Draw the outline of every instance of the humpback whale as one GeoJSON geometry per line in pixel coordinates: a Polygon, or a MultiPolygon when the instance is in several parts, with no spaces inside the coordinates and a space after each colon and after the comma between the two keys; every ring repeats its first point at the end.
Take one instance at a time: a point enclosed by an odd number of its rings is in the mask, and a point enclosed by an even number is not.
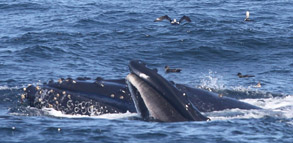
{"type": "Polygon", "coordinates": [[[129,66],[131,73],[126,77],[132,98],[135,104],[136,109],[139,114],[145,119],[151,118],[160,121],[168,122],[181,121],[206,121],[210,118],[203,116],[200,112],[186,96],[160,75],[145,67],[145,64],[140,61],[131,61],[129,66]]]}
{"type": "Polygon", "coordinates": [[[102,78],[98,78],[95,80],[80,80],[68,78],[66,79],[61,78],[57,81],[52,80],[42,85],[36,86],[30,85],[23,89],[24,93],[21,97],[23,104],[40,109],[45,108],[53,108],[66,114],[79,115],[97,115],[113,113],[137,112],[144,120],[151,120],[167,122],[182,121],[205,121],[210,119],[201,114],[203,112],[219,111],[221,110],[237,108],[242,109],[259,109],[261,108],[237,100],[232,98],[220,96],[217,94],[201,89],[188,87],[187,85],[179,84],[169,81],[157,73],[157,70],[153,70],[147,67],[146,64],[141,61],[130,61],[129,65],[130,73],[125,79],[115,79],[107,80],[102,78]]]}
{"type": "Polygon", "coordinates": [[[146,67],[146,64],[140,61],[130,61],[129,67],[131,72],[126,78],[129,89],[133,100],[135,104],[136,110],[145,120],[149,118],[161,121],[165,121],[169,122],[176,121],[205,121],[210,119],[201,114],[201,112],[206,112],[237,108],[242,109],[259,109],[261,108],[245,103],[241,102],[235,99],[227,97],[221,97],[214,93],[206,91],[201,89],[193,88],[180,84],[174,84],[168,81],[157,73],[153,71],[146,67]]]}
{"type": "Polygon", "coordinates": [[[155,20],[153,21],[155,22],[162,21],[166,19],[166,20],[171,21],[169,22],[173,25],[178,25],[185,20],[188,22],[191,22],[191,19],[188,17],[184,15],[183,18],[182,16],[178,22],[176,19],[173,19],[173,20],[167,15],[163,16],[162,16],[158,18],[155,20]]]}

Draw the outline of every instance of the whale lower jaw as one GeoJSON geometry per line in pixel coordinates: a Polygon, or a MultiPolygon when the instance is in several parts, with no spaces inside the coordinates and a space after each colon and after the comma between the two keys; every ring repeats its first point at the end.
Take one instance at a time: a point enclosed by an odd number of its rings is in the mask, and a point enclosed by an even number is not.
{"type": "Polygon", "coordinates": [[[187,121],[187,119],[182,116],[172,105],[153,88],[148,84],[134,74],[129,74],[126,78],[131,91],[131,93],[132,93],[136,92],[133,90],[137,90],[140,94],[132,94],[132,97],[135,102],[134,101],[137,110],[140,115],[145,119],[151,119],[166,122],[187,121]],[[142,110],[142,107],[144,107],[148,110],[142,110]],[[146,116],[149,115],[149,117],[146,116]]]}
{"type": "MultiPolygon", "coordinates": [[[[141,117],[146,120],[152,120],[166,122],[190,121],[206,121],[210,119],[201,114],[189,101],[182,98],[177,97],[182,95],[178,94],[167,94],[167,89],[172,87],[162,88],[155,87],[156,85],[146,81],[142,78],[133,73],[127,75],[126,79],[131,96],[136,108],[136,110],[141,117]],[[177,102],[177,99],[182,100],[177,102]]],[[[171,86],[171,84],[170,84],[166,86],[171,86]]],[[[150,78],[155,78],[151,76],[150,78]]],[[[161,82],[166,82],[165,80],[161,82]]],[[[159,79],[156,80],[159,81],[159,79]]]]}

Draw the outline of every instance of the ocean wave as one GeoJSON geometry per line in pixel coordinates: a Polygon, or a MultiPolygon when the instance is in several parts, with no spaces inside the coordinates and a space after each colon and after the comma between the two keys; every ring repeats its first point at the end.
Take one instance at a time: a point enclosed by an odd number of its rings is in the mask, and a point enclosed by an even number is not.
{"type": "Polygon", "coordinates": [[[1,105],[0,107],[12,108],[16,107],[18,103],[20,98],[19,99],[20,95],[19,97],[20,90],[19,87],[11,87],[4,85],[6,86],[0,86],[0,105],[1,105]]]}
{"type": "Polygon", "coordinates": [[[14,43],[14,44],[18,43],[20,44],[32,42],[33,43],[38,42],[42,42],[41,40],[37,40],[33,39],[35,36],[34,34],[36,33],[27,32],[29,33],[26,33],[16,37],[12,37],[4,41],[7,43],[14,43]]]}
{"type": "Polygon", "coordinates": [[[269,118],[276,118],[274,119],[286,118],[290,119],[291,117],[288,118],[286,115],[287,112],[291,112],[289,111],[288,111],[285,113],[276,111],[266,110],[246,110],[234,109],[230,109],[232,110],[217,111],[204,114],[207,115],[212,121],[223,120],[227,120],[244,119],[252,119],[269,118]]]}
{"type": "MultiPolygon", "coordinates": [[[[1,82],[6,83],[11,83],[17,81],[13,79],[8,79],[6,80],[0,80],[0,84],[1,82]]],[[[0,85],[0,89],[1,91],[1,87],[0,85]]],[[[0,65],[1,65],[1,64],[0,63],[0,65]]],[[[4,85],[4,87],[5,87],[5,86],[4,85]]]]}
{"type": "Polygon", "coordinates": [[[14,3],[0,4],[0,8],[2,12],[2,10],[9,11],[21,11],[26,10],[41,11],[50,9],[49,5],[40,4],[40,3],[27,2],[23,2],[19,3],[18,2],[14,3]]]}
{"type": "Polygon", "coordinates": [[[292,73],[292,70],[286,69],[274,69],[261,73],[264,74],[273,74],[277,73],[280,74],[280,73],[284,74],[288,74],[292,73]]]}
{"type": "Polygon", "coordinates": [[[233,97],[231,98],[242,99],[251,98],[255,99],[260,98],[264,98],[281,97],[286,96],[286,94],[277,93],[273,93],[268,91],[263,91],[259,89],[254,87],[255,86],[247,86],[249,87],[240,86],[228,87],[230,86],[222,85],[226,88],[212,87],[208,86],[204,86],[200,85],[199,88],[207,90],[211,92],[222,94],[224,95],[222,96],[233,97]]]}
{"type": "Polygon", "coordinates": [[[101,25],[99,26],[104,25],[108,23],[102,22],[100,20],[93,18],[82,18],[84,19],[80,19],[76,21],[74,26],[89,26],[90,25],[94,26],[101,25]]]}
{"type": "Polygon", "coordinates": [[[257,106],[258,106],[268,110],[274,111],[282,114],[282,116],[291,119],[289,118],[293,118],[293,114],[292,109],[293,111],[293,104],[292,106],[293,100],[293,95],[289,95],[281,97],[277,97],[262,99],[248,99],[240,100],[257,106]]]}
{"type": "Polygon", "coordinates": [[[19,87],[18,86],[10,87],[6,85],[2,85],[4,86],[0,86],[0,91],[3,90],[10,90],[19,89],[19,87]]]}
{"type": "Polygon", "coordinates": [[[63,49],[55,47],[49,47],[40,45],[36,45],[36,46],[29,47],[22,49],[18,51],[16,51],[17,54],[22,57],[36,57],[45,59],[49,58],[53,58],[59,55],[61,55],[65,53],[66,53],[63,49]]]}
{"type": "Polygon", "coordinates": [[[27,44],[41,44],[50,43],[51,41],[60,42],[73,38],[79,38],[83,36],[82,34],[78,32],[74,33],[58,31],[45,31],[43,32],[27,32],[18,36],[14,37],[6,38],[5,43],[14,44],[22,44],[20,45],[27,44]]]}
{"type": "Polygon", "coordinates": [[[192,58],[200,61],[203,60],[216,60],[214,59],[220,60],[218,59],[227,60],[238,60],[241,58],[237,51],[232,49],[228,49],[224,47],[216,47],[204,45],[198,45],[198,47],[188,48],[183,48],[179,49],[176,47],[180,46],[179,42],[183,42],[180,40],[175,44],[170,44],[170,47],[168,47],[168,50],[164,51],[164,53],[163,55],[167,57],[172,56],[173,59],[188,57],[189,59],[192,58]],[[175,45],[173,46],[171,48],[171,45],[175,45]],[[205,57],[209,57],[208,59],[205,57]]]}
{"type": "Polygon", "coordinates": [[[285,119],[291,119],[293,118],[293,114],[292,112],[293,108],[292,104],[293,100],[293,95],[287,95],[289,96],[281,97],[264,98],[252,99],[242,99],[241,101],[257,106],[262,108],[264,109],[258,110],[251,110],[233,109],[229,109],[221,111],[217,111],[205,113],[212,121],[219,120],[243,119],[258,118],[274,118],[279,120],[280,118],[285,119]]]}

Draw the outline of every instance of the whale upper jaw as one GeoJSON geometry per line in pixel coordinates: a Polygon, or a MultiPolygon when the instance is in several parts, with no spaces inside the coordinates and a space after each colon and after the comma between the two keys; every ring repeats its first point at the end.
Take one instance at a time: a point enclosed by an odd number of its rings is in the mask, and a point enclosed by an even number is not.
{"type": "Polygon", "coordinates": [[[24,94],[21,95],[21,100],[24,105],[28,105],[39,109],[46,108],[52,108],[65,114],[76,115],[99,115],[111,113],[116,113],[135,112],[135,108],[131,98],[124,80],[98,80],[91,82],[80,81],[78,80],[61,79],[57,82],[51,81],[42,85],[36,86],[30,85],[24,89],[24,94]]]}
{"type": "Polygon", "coordinates": [[[210,119],[204,116],[203,116],[193,104],[186,98],[185,94],[181,92],[169,82],[157,73],[157,72],[146,67],[145,64],[140,61],[130,61],[129,67],[131,72],[126,78],[131,95],[136,107],[137,112],[145,119],[153,119],[159,121],[167,122],[188,121],[206,121],[210,119]]]}

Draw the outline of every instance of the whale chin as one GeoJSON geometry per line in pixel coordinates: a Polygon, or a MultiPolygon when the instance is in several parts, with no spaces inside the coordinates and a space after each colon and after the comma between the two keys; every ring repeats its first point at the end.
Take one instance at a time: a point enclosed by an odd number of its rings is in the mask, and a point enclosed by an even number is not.
{"type": "Polygon", "coordinates": [[[135,102],[136,109],[139,115],[145,120],[153,120],[166,122],[183,121],[187,121],[166,99],[161,96],[159,92],[158,92],[153,88],[137,76],[134,74],[130,74],[125,78],[128,80],[128,84],[130,91],[131,89],[132,95],[131,93],[134,102],[135,102]]]}

